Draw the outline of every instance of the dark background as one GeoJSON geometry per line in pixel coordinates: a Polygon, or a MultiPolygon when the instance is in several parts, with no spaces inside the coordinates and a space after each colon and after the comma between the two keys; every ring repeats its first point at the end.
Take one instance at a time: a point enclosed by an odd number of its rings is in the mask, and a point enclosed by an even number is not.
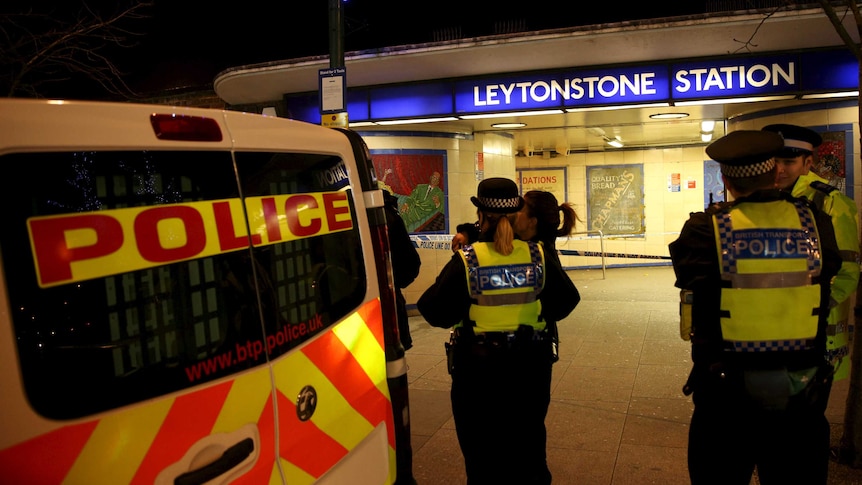
{"type": "MultiPolygon", "coordinates": [[[[329,54],[329,22],[330,0],[281,1],[251,1],[231,3],[222,7],[211,1],[191,0],[155,0],[153,32],[146,40],[147,61],[149,65],[172,61],[200,65],[201,70],[213,74],[232,66],[329,54]]],[[[567,0],[545,0],[515,3],[483,0],[437,0],[426,2],[383,0],[349,0],[342,3],[344,20],[344,48],[346,52],[401,45],[431,42],[445,34],[466,38],[495,34],[508,28],[529,31],[703,12],[703,1],[611,1],[606,6],[567,0]]]]}
{"type": "MultiPolygon", "coordinates": [[[[151,0],[152,5],[143,10],[144,18],[122,20],[122,26],[132,33],[136,46],[111,49],[110,58],[122,69],[124,80],[137,91],[153,93],[167,89],[210,86],[218,73],[230,67],[329,54],[330,4],[335,0],[231,1],[220,2],[197,0],[151,0]]],[[[653,2],[623,0],[590,4],[569,0],[538,0],[516,3],[482,0],[437,0],[426,2],[383,0],[347,0],[342,3],[344,51],[348,52],[500,34],[702,13],[710,0],[660,1],[653,2]]],[[[74,19],[86,14],[86,7],[106,18],[136,2],[129,0],[5,0],[0,7],[0,15],[29,12],[47,15],[55,19],[74,19]]],[[[86,81],[75,88],[68,84],[58,95],[74,95],[73,90],[85,90],[86,81]]],[[[744,5],[745,0],[711,0],[726,3],[735,1],[744,5]]]]}

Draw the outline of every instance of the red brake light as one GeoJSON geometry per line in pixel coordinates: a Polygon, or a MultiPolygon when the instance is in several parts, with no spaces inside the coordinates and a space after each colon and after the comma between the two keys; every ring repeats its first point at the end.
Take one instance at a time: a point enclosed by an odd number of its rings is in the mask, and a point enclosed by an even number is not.
{"type": "Polygon", "coordinates": [[[157,114],[155,113],[151,115],[151,123],[157,138],[163,140],[190,141],[204,141],[219,142],[224,138],[218,124],[214,119],[202,117],[172,114],[157,114]]]}

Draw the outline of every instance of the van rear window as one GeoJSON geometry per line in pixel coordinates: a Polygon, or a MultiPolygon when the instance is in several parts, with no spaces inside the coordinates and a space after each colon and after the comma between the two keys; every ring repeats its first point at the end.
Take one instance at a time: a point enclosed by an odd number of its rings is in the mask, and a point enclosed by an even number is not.
{"type": "Polygon", "coordinates": [[[17,176],[2,179],[0,248],[23,383],[33,409],[49,419],[72,419],[174,392],[262,364],[298,346],[350,313],[365,298],[366,278],[352,193],[341,159],[326,155],[257,152],[243,153],[184,151],[14,153],[0,158],[6,167],[16,167],[17,176]]]}

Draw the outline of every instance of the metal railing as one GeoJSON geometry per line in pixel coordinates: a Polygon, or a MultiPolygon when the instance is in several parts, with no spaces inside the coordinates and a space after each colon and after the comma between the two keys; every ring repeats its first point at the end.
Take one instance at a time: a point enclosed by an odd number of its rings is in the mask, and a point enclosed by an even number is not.
{"type": "MultiPolygon", "coordinates": [[[[592,230],[594,231],[575,232],[571,235],[598,235],[600,240],[600,251],[602,275],[602,279],[606,279],[606,259],[604,243],[604,236],[602,230],[592,230]]],[[[583,255],[582,252],[567,250],[559,250],[561,255],[568,255],[572,256],[583,255]]]]}

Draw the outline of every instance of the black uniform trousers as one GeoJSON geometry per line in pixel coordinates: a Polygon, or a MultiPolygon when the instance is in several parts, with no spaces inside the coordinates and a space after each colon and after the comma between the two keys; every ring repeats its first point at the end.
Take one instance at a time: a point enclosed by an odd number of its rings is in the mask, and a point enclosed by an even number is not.
{"type": "Polygon", "coordinates": [[[452,376],[451,401],[458,439],[465,462],[468,485],[547,485],[551,483],[551,475],[546,462],[546,436],[545,419],[550,401],[550,389],[552,369],[550,340],[518,342],[507,345],[493,345],[489,343],[456,343],[452,376]]]}
{"type": "Polygon", "coordinates": [[[755,405],[734,385],[719,385],[715,382],[699,385],[692,396],[695,405],[689,429],[688,466],[692,485],[748,485],[756,466],[760,485],[804,484],[809,485],[826,485],[827,481],[830,428],[824,413],[831,381],[820,388],[816,405],[808,405],[802,396],[791,398],[792,404],[785,410],[764,410],[755,405]]]}

